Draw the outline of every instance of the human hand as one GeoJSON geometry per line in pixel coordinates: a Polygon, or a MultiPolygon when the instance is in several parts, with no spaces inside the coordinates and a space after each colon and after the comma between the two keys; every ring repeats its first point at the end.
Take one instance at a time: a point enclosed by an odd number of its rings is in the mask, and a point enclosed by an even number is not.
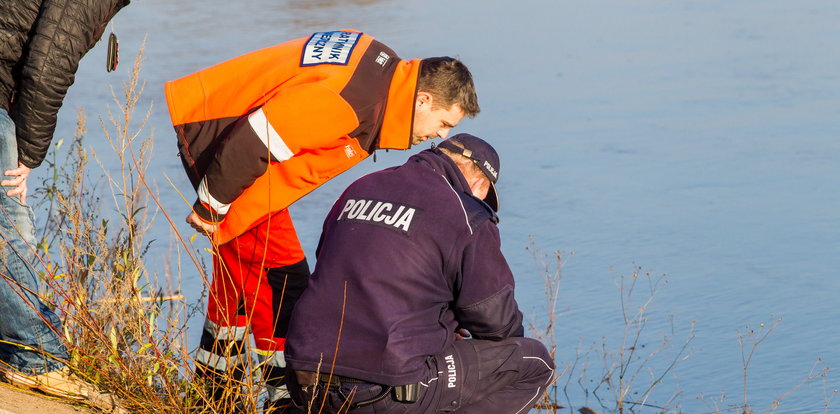
{"type": "Polygon", "coordinates": [[[4,174],[13,178],[4,180],[0,182],[0,186],[13,187],[13,188],[7,191],[6,195],[10,197],[17,195],[19,195],[21,204],[26,204],[27,184],[27,179],[31,169],[21,163],[19,163],[18,167],[14,169],[5,171],[4,174]]]}
{"type": "Polygon", "coordinates": [[[211,224],[204,221],[194,212],[191,212],[186,219],[187,223],[198,232],[205,235],[209,237],[218,229],[218,224],[211,224]]]}
{"type": "Polygon", "coordinates": [[[471,335],[467,330],[463,328],[460,328],[455,331],[455,340],[460,340],[467,339],[471,337],[471,335]]]}

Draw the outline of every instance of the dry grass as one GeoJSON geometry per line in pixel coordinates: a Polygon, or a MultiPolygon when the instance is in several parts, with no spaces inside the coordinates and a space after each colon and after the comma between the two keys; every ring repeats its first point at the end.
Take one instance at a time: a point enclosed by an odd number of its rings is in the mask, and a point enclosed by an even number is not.
{"type": "MultiPolygon", "coordinates": [[[[575,352],[574,359],[566,364],[537,406],[542,411],[554,413],[567,408],[572,413],[577,406],[583,412],[596,412],[585,405],[589,401],[573,401],[569,393],[574,386],[579,386],[586,397],[592,395],[600,409],[615,413],[636,412],[641,410],[667,412],[678,405],[679,392],[675,391],[666,402],[655,402],[648,401],[653,392],[681,361],[685,360],[688,346],[693,338],[693,333],[689,334],[672,357],[667,355],[676,337],[673,332],[663,337],[657,346],[647,347],[649,338],[643,334],[649,322],[648,311],[661,287],[668,282],[661,276],[655,276],[637,266],[631,275],[618,277],[620,308],[623,323],[621,341],[615,348],[609,345],[605,336],[587,351],[581,352],[580,346],[575,352]],[[593,360],[602,368],[593,374],[591,367],[593,360]],[[641,294],[641,303],[635,303],[639,295],[637,291],[642,286],[646,288],[641,294]],[[599,395],[605,391],[612,395],[608,398],[599,395]]],[[[546,302],[544,306],[543,323],[531,323],[531,334],[548,345],[552,356],[556,362],[567,355],[556,355],[557,348],[555,340],[559,314],[557,306],[560,293],[561,271],[564,264],[562,253],[558,251],[548,254],[537,248],[532,240],[529,249],[544,280],[546,302]]]]}
{"type": "MultiPolygon", "coordinates": [[[[582,345],[574,350],[574,355],[557,354],[556,328],[563,325],[557,305],[560,294],[561,271],[564,264],[564,255],[558,251],[548,254],[539,249],[533,241],[528,247],[543,278],[546,299],[540,321],[530,324],[531,335],[546,343],[559,367],[564,367],[559,361],[572,357],[539,402],[536,409],[541,412],[598,413],[587,405],[594,404],[602,413],[684,413],[681,404],[685,393],[669,380],[679,364],[690,357],[689,346],[694,338],[694,321],[691,321],[687,334],[678,335],[672,318],[670,333],[652,335],[645,332],[652,319],[651,306],[667,282],[664,275],[655,275],[635,265],[633,273],[616,277],[622,326],[604,326],[605,331],[621,332],[619,343],[611,345],[606,335],[587,349],[582,345]],[[659,400],[653,400],[654,389],[659,400]]],[[[750,364],[759,347],[772,333],[783,319],[772,316],[773,320],[770,324],[759,323],[757,328],[745,327],[736,334],[742,357],[742,398],[737,402],[727,402],[726,393],[718,399],[710,399],[701,395],[697,399],[705,403],[709,409],[708,414],[735,412],[742,414],[752,414],[756,412],[747,395],[750,364]]],[[[782,393],[760,412],[773,414],[780,406],[782,401],[808,383],[819,380],[823,382],[824,397],[823,412],[828,413],[833,400],[840,390],[828,388],[826,381],[830,370],[820,359],[816,361],[799,382],[782,393]]]]}
{"type": "Polygon", "coordinates": [[[185,332],[189,311],[180,294],[180,280],[169,273],[164,275],[150,274],[143,262],[152,244],[143,237],[153,224],[157,209],[149,207],[154,196],[144,182],[152,143],[152,135],[141,136],[149,113],[134,127],[136,107],[144,85],[138,80],[142,57],[141,50],[119,98],[115,94],[116,112],[109,109],[107,118],[99,121],[113,152],[107,155],[109,168],[99,161],[104,177],[90,179],[90,160],[101,160],[83,145],[87,129],[86,115],[79,113],[76,131],[65,158],[56,160],[61,141],[56,145],[47,166],[52,174],[37,191],[46,205],[47,216],[39,246],[48,292],[63,318],[65,338],[70,352],[69,364],[80,376],[121,397],[126,408],[143,412],[184,412],[196,403],[192,387],[184,375],[191,371],[185,332]]]}

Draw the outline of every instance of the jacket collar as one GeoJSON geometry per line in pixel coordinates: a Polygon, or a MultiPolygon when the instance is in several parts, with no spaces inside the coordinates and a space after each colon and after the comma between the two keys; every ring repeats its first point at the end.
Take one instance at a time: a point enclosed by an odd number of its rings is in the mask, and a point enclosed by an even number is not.
{"type": "Polygon", "coordinates": [[[417,84],[421,62],[420,58],[409,61],[400,60],[391,81],[378,145],[378,149],[408,149],[410,145],[414,114],[414,106],[417,84]]]}
{"type": "Polygon", "coordinates": [[[419,162],[424,163],[441,175],[443,175],[455,190],[471,195],[472,193],[466,180],[461,171],[451,159],[437,149],[429,149],[421,152],[411,157],[411,160],[415,160],[419,162]]]}

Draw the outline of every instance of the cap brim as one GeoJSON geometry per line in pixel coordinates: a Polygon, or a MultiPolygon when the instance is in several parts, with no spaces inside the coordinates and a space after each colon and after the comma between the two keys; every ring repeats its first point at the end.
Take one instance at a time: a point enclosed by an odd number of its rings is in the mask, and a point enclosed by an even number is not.
{"type": "Polygon", "coordinates": [[[495,212],[499,212],[499,200],[495,185],[492,181],[488,180],[490,183],[490,187],[488,191],[487,195],[484,200],[495,212]]]}

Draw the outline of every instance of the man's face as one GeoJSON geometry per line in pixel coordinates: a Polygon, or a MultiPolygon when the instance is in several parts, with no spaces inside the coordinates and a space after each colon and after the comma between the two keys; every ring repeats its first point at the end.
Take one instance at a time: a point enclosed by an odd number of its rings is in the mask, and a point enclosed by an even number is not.
{"type": "Polygon", "coordinates": [[[412,145],[416,145],[429,139],[437,137],[445,139],[451,129],[457,125],[465,114],[458,104],[453,104],[450,108],[438,107],[433,109],[433,99],[431,95],[425,92],[418,92],[415,104],[415,110],[411,142],[412,145]]]}

